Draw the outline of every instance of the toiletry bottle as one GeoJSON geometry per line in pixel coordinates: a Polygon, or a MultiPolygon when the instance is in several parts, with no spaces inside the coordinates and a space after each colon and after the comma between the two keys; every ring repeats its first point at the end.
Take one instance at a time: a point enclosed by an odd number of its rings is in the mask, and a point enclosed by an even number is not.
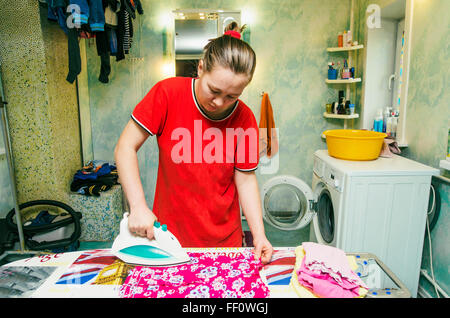
{"type": "Polygon", "coordinates": [[[383,113],[383,119],[382,132],[386,132],[387,125],[388,119],[390,116],[390,107],[388,107],[390,106],[386,107],[383,113]]]}
{"type": "Polygon", "coordinates": [[[343,34],[343,47],[347,47],[347,31],[344,31],[343,34]]]}
{"type": "Polygon", "coordinates": [[[392,109],[391,113],[392,121],[391,132],[391,136],[395,139],[397,136],[398,121],[399,117],[399,110],[397,109],[392,109]]]}
{"type": "Polygon", "coordinates": [[[385,133],[386,131],[387,136],[392,136],[392,131],[393,117],[387,117],[386,129],[385,133]]]}
{"type": "Polygon", "coordinates": [[[348,30],[347,33],[347,45],[345,46],[350,47],[352,46],[352,34],[351,30],[348,30]]]}
{"type": "Polygon", "coordinates": [[[383,120],[383,113],[381,108],[380,110],[378,110],[376,118],[375,116],[374,125],[374,131],[378,132],[382,132],[383,120]]]}
{"type": "Polygon", "coordinates": [[[333,62],[329,62],[328,65],[329,69],[328,70],[328,79],[333,80],[337,79],[337,70],[333,68],[334,63],[333,62]]]}
{"type": "Polygon", "coordinates": [[[339,94],[338,103],[338,114],[345,114],[345,101],[344,92],[345,91],[341,90],[337,93],[339,94]]]}
{"type": "Polygon", "coordinates": [[[349,114],[351,115],[355,114],[355,104],[349,104],[349,114]]]}
{"type": "Polygon", "coordinates": [[[391,134],[392,138],[397,138],[397,133],[398,121],[398,117],[392,117],[392,121],[391,134]]]}
{"type": "Polygon", "coordinates": [[[345,113],[346,115],[350,115],[350,102],[351,104],[350,100],[346,100],[345,105],[345,113]]]}
{"type": "Polygon", "coordinates": [[[348,66],[347,60],[344,60],[344,65],[342,75],[342,79],[348,79],[350,78],[350,74],[348,66]]]}
{"type": "Polygon", "coordinates": [[[341,31],[338,35],[338,47],[343,47],[343,34],[341,31]]]}

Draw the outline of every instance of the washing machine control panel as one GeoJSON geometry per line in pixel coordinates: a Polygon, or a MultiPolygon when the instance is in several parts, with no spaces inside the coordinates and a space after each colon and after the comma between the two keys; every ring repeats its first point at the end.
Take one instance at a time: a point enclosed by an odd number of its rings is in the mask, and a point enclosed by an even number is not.
{"type": "Polygon", "coordinates": [[[344,174],[343,173],[335,169],[330,166],[324,161],[317,157],[314,157],[314,161],[313,170],[316,175],[323,180],[329,186],[335,189],[341,193],[343,188],[344,174]]]}
{"type": "Polygon", "coordinates": [[[324,179],[328,186],[332,187],[333,188],[342,193],[344,177],[342,173],[330,167],[326,167],[324,170],[324,174],[322,178],[324,179]]]}

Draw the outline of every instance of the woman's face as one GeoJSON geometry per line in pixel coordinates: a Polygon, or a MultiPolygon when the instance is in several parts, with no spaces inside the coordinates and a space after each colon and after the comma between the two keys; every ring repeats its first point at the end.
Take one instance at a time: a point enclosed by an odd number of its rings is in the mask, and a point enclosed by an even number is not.
{"type": "Polygon", "coordinates": [[[234,106],[234,104],[248,84],[248,77],[244,74],[235,74],[232,70],[218,66],[214,67],[211,72],[205,72],[203,68],[203,61],[199,60],[198,72],[199,78],[195,83],[195,90],[197,99],[206,113],[213,118],[219,118],[234,106]]]}

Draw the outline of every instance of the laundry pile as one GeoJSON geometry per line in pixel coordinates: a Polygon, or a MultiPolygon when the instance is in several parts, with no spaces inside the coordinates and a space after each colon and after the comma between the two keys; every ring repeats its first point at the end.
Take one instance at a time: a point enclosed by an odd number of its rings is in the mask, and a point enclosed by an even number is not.
{"type": "Polygon", "coordinates": [[[137,16],[136,12],[142,15],[143,11],[142,5],[140,0],[46,0],[48,7],[48,20],[57,22],[67,36],[68,42],[68,51],[69,71],[66,79],[69,83],[73,83],[81,71],[81,59],[79,43],[79,38],[95,38],[97,51],[101,63],[99,81],[103,83],[108,83],[111,70],[110,60],[110,56],[115,56],[117,61],[125,59],[125,54],[129,54],[131,47],[133,36],[133,21],[137,16]]]}
{"type": "Polygon", "coordinates": [[[166,267],[136,266],[129,274],[126,280],[120,288],[119,296],[123,298],[261,298],[268,297],[269,290],[260,277],[259,271],[262,267],[262,263],[254,259],[253,253],[248,249],[241,252],[226,252],[188,253],[191,260],[188,264],[166,267]]]}
{"type": "Polygon", "coordinates": [[[76,172],[70,186],[72,192],[77,192],[84,195],[93,196],[100,196],[100,192],[109,190],[113,185],[118,184],[118,176],[117,169],[114,165],[110,165],[108,162],[100,160],[93,160],[81,169],[76,172]]]}
{"type": "Polygon", "coordinates": [[[364,282],[355,273],[352,269],[356,269],[357,266],[353,256],[347,256],[344,251],[334,247],[319,244],[311,242],[304,242],[302,245],[297,247],[295,251],[296,255],[296,262],[291,281],[291,285],[300,297],[342,298],[348,298],[363,297],[367,294],[368,288],[364,282]]]}

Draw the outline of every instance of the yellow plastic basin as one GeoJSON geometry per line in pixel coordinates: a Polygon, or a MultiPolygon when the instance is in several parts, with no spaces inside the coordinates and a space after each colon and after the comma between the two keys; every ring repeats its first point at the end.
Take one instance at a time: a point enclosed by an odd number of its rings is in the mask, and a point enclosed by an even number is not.
{"type": "Polygon", "coordinates": [[[387,135],[385,133],[363,130],[341,129],[334,130],[328,130],[323,132],[324,137],[325,135],[329,155],[333,157],[346,160],[365,161],[377,159],[381,151],[384,139],[387,135]]]}

